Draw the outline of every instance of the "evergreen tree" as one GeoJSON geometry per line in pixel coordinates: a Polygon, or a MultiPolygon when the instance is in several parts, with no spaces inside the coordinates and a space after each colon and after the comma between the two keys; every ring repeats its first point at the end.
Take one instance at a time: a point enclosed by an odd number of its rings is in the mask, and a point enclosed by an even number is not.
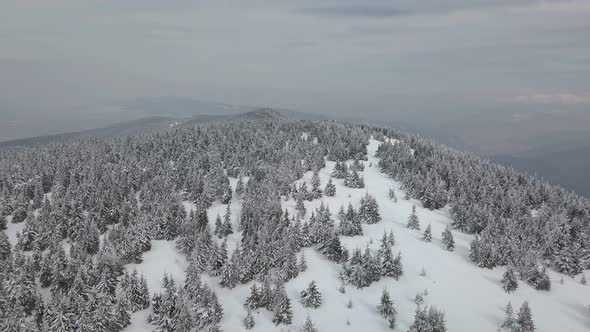
{"type": "Polygon", "coordinates": [[[230,205],[228,204],[226,208],[226,210],[224,216],[222,228],[222,236],[224,237],[233,234],[233,228],[231,222],[231,216],[230,205]]]}
{"type": "Polygon", "coordinates": [[[532,314],[529,306],[526,300],[522,305],[518,313],[516,320],[516,332],[530,332],[535,331],[535,327],[532,318],[532,314]]]}
{"type": "Polygon", "coordinates": [[[397,199],[394,188],[390,188],[388,194],[389,198],[395,202],[397,202],[397,199]]]}
{"type": "Polygon", "coordinates": [[[296,206],[295,208],[298,213],[299,217],[304,218],[306,213],[306,210],[303,199],[304,195],[300,193],[298,194],[297,195],[296,202],[296,206]]]}
{"type": "Polygon", "coordinates": [[[329,197],[334,197],[336,193],[336,187],[332,180],[332,178],[330,178],[327,183],[324,189],[324,194],[329,197]]]}
{"type": "Polygon", "coordinates": [[[511,304],[510,301],[507,305],[505,310],[506,316],[501,326],[504,329],[511,332],[515,330],[515,320],[514,318],[513,309],[511,304]]]}
{"type": "Polygon", "coordinates": [[[248,309],[247,314],[243,321],[244,326],[246,330],[251,330],[255,325],[255,323],[254,318],[250,309],[249,311],[248,309]]]}
{"type": "Polygon", "coordinates": [[[432,241],[432,237],[431,226],[430,223],[426,228],[423,235],[423,241],[427,242],[431,242],[432,241]]]}
{"type": "Polygon", "coordinates": [[[303,332],[318,332],[318,330],[314,325],[310,317],[308,315],[303,326],[302,331],[303,332]]]}
{"type": "Polygon", "coordinates": [[[315,281],[311,281],[307,289],[302,291],[301,292],[301,301],[304,307],[310,307],[315,309],[322,305],[322,298],[321,294],[317,288],[317,285],[315,281]]]}
{"type": "Polygon", "coordinates": [[[412,208],[412,212],[410,215],[408,219],[407,226],[407,228],[416,230],[420,230],[420,226],[419,219],[416,213],[416,207],[414,204],[412,208]]]}
{"type": "Polygon", "coordinates": [[[386,319],[396,315],[397,313],[389,294],[386,289],[384,289],[381,298],[380,303],[377,307],[378,310],[382,317],[386,319]]]}
{"type": "Polygon", "coordinates": [[[244,185],[243,178],[241,175],[238,179],[236,186],[235,192],[239,199],[240,198],[241,198],[244,193],[244,185]]]}
{"type": "Polygon", "coordinates": [[[262,296],[260,293],[256,284],[253,284],[250,289],[250,295],[247,297],[244,305],[250,310],[254,310],[259,308],[265,306],[265,305],[262,300],[262,296]]]}
{"type": "Polygon", "coordinates": [[[299,265],[299,271],[302,272],[306,271],[307,269],[307,265],[306,258],[304,253],[302,253],[302,254],[299,265]]]}
{"type": "MultiPolygon", "coordinates": [[[[582,276],[580,282],[582,285],[586,285],[587,284],[587,280],[586,279],[585,274],[582,274],[582,276]]],[[[1,254],[0,256],[1,258],[1,254]]]]}
{"type": "Polygon", "coordinates": [[[377,202],[375,198],[367,193],[361,198],[359,210],[358,215],[361,220],[369,224],[373,224],[377,223],[381,221],[381,217],[379,211],[379,207],[377,202]]]}
{"type": "Polygon", "coordinates": [[[0,231],[0,261],[8,259],[11,253],[11,245],[5,233],[6,232],[0,231]]]}
{"type": "Polygon", "coordinates": [[[273,303],[272,307],[273,317],[272,322],[276,325],[283,324],[288,325],[292,323],[292,318],[293,314],[292,312],[290,300],[287,295],[284,286],[277,286],[273,298],[273,303]]]}
{"type": "Polygon", "coordinates": [[[221,238],[224,236],[223,225],[221,218],[219,214],[217,214],[216,217],[215,221],[215,225],[214,234],[221,238]]]}
{"type": "Polygon", "coordinates": [[[453,251],[455,247],[455,242],[450,228],[447,224],[447,226],[445,229],[442,234],[442,242],[445,247],[445,249],[449,251],[453,251]]]}
{"type": "Polygon", "coordinates": [[[311,181],[311,194],[313,198],[314,199],[318,199],[322,197],[321,183],[319,175],[317,171],[314,171],[311,181]]]}
{"type": "Polygon", "coordinates": [[[501,281],[503,286],[503,289],[508,293],[510,293],[516,290],[518,286],[518,283],[516,275],[514,271],[511,267],[508,267],[506,271],[503,275],[503,277],[501,281]]]}

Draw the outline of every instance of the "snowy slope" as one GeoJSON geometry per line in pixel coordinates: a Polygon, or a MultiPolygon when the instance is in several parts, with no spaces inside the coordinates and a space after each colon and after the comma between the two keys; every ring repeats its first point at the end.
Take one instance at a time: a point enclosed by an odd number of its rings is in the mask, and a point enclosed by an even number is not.
{"type": "MultiPolygon", "coordinates": [[[[368,159],[363,173],[366,189],[353,189],[345,187],[341,180],[334,179],[337,195],[305,203],[308,215],[322,203],[328,205],[334,217],[342,204],[347,205],[349,201],[357,208],[361,197],[367,192],[375,196],[379,204],[383,221],[373,225],[363,225],[364,236],[341,238],[342,242],[351,252],[355,248],[364,249],[367,245],[376,250],[383,232],[393,230],[396,237],[395,253],[401,250],[404,274],[399,281],[386,277],[361,290],[349,285],[344,295],[338,291],[340,266],[326,259],[312,249],[304,249],[309,269],[285,285],[293,307],[293,324],[287,327],[283,325],[276,327],[271,323],[271,313],[263,309],[254,313],[256,324],[253,331],[299,330],[308,314],[320,331],[388,331],[387,322],[379,316],[376,308],[383,289],[389,290],[398,312],[398,325],[395,331],[406,331],[412,322],[416,306],[413,301],[416,293],[429,290],[424,303],[437,306],[445,312],[448,331],[496,331],[504,317],[504,308],[509,300],[517,311],[524,300],[529,301],[537,331],[590,331],[590,315],[587,307],[590,302],[590,288],[569,277],[550,271],[552,288],[550,292],[536,291],[521,281],[515,293],[507,294],[502,290],[500,280],[505,268],[491,270],[478,268],[468,259],[470,236],[455,231],[456,250],[452,253],[442,249],[440,238],[445,226],[451,222],[447,208],[436,211],[424,210],[417,201],[401,199],[404,195],[398,184],[378,170],[375,152],[380,142],[371,139],[368,149],[368,159]],[[315,279],[323,297],[323,305],[317,309],[304,308],[299,302],[299,292],[315,279]],[[405,225],[414,203],[423,229],[431,223],[434,242],[425,244],[421,239],[423,233],[407,229],[405,225]],[[394,202],[388,198],[389,188],[394,188],[399,200],[394,202]],[[350,298],[353,304],[351,309],[345,307],[350,298]],[[427,273],[425,277],[419,275],[423,267],[427,273]]],[[[140,264],[127,266],[147,274],[150,292],[159,291],[163,272],[172,273],[180,284],[184,278],[185,257],[175,249],[174,241],[154,241],[152,250],[144,254],[144,261],[140,264]]],[[[224,309],[224,315],[221,326],[224,331],[243,331],[242,320],[246,313],[242,306],[252,284],[240,285],[231,290],[217,287],[219,279],[203,276],[203,280],[214,287],[224,309]]],[[[143,311],[132,315],[133,323],[126,331],[144,331],[149,328],[143,311]]],[[[216,202],[208,211],[211,227],[218,212],[222,217],[226,206],[216,202]]],[[[319,172],[323,187],[329,178],[335,163],[328,161],[326,167],[319,172]]],[[[231,204],[233,226],[236,230],[241,201],[234,199],[231,204]]],[[[231,234],[228,239],[228,251],[231,252],[240,238],[240,234],[231,234]]],[[[294,213],[295,200],[283,201],[283,207],[294,213]]],[[[311,182],[312,173],[308,172],[301,181],[311,182]]],[[[185,202],[187,210],[195,207],[185,202]]],[[[231,185],[235,188],[236,179],[232,179],[231,185]]]]}

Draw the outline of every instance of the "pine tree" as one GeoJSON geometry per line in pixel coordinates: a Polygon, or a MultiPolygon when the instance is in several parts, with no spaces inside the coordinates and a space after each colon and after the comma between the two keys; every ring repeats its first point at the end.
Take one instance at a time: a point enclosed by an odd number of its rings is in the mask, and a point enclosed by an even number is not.
{"type": "Polygon", "coordinates": [[[241,175],[238,179],[236,186],[235,192],[239,199],[240,198],[241,198],[244,193],[244,185],[243,178],[241,175]]]}
{"type": "Polygon", "coordinates": [[[506,316],[501,326],[504,329],[511,332],[514,331],[515,327],[515,321],[513,312],[513,308],[510,302],[507,305],[505,310],[506,316]]]}
{"type": "Polygon", "coordinates": [[[116,325],[118,329],[122,329],[130,325],[131,323],[131,318],[123,302],[120,299],[115,306],[115,325],[116,325]]]}
{"type": "Polygon", "coordinates": [[[312,176],[311,183],[311,194],[313,198],[314,199],[318,199],[322,197],[321,182],[318,172],[315,170],[312,176]]]}
{"type": "Polygon", "coordinates": [[[255,325],[255,323],[254,318],[250,309],[249,311],[248,309],[247,314],[243,321],[244,326],[246,330],[251,330],[255,325]]]}
{"type": "Polygon", "coordinates": [[[431,226],[430,223],[426,228],[423,235],[423,241],[427,242],[431,242],[432,241],[432,237],[431,226]]]}
{"type": "Polygon", "coordinates": [[[394,188],[390,188],[388,194],[389,198],[395,202],[397,202],[397,199],[394,188]]]}
{"type": "Polygon", "coordinates": [[[445,247],[445,249],[449,251],[453,251],[455,247],[455,244],[453,236],[449,224],[445,229],[442,234],[442,242],[445,247]]]}
{"type": "Polygon", "coordinates": [[[307,265],[306,258],[304,253],[302,253],[302,254],[299,265],[299,271],[302,272],[306,271],[307,269],[307,265]]]}
{"type": "Polygon", "coordinates": [[[530,332],[535,331],[535,327],[532,318],[532,314],[529,306],[526,300],[522,305],[518,313],[516,320],[517,332],[530,332]]]}
{"type": "Polygon", "coordinates": [[[254,310],[264,306],[266,305],[262,302],[262,296],[260,293],[256,284],[253,284],[250,289],[250,294],[248,298],[247,297],[244,305],[250,310],[254,310]]]}
{"type": "Polygon", "coordinates": [[[514,271],[511,267],[508,267],[502,278],[501,283],[502,281],[503,289],[508,293],[510,293],[516,290],[518,286],[518,283],[516,275],[514,271]]]}
{"type": "Polygon", "coordinates": [[[381,298],[380,303],[377,307],[378,310],[382,317],[386,319],[396,315],[397,313],[389,294],[386,289],[384,289],[381,298]]]}
{"type": "Polygon", "coordinates": [[[221,218],[219,214],[217,214],[216,217],[215,221],[215,225],[214,234],[221,238],[222,237],[224,232],[223,229],[223,224],[221,218]]]}
{"type": "Polygon", "coordinates": [[[324,194],[329,197],[334,197],[336,193],[336,187],[332,180],[332,178],[330,178],[327,183],[324,190],[324,194]]]}
{"type": "Polygon", "coordinates": [[[410,215],[408,219],[407,226],[407,228],[416,230],[420,230],[420,226],[419,219],[416,213],[416,207],[414,204],[412,208],[412,212],[410,215]]]}
{"type": "Polygon", "coordinates": [[[318,332],[318,330],[314,325],[309,316],[308,315],[303,326],[302,331],[303,332],[318,332]]]}
{"type": "Polygon", "coordinates": [[[388,235],[388,241],[391,246],[394,246],[396,242],[395,243],[395,238],[394,234],[392,230],[391,229],[388,235]]]}
{"type": "Polygon", "coordinates": [[[231,214],[230,205],[228,204],[224,215],[222,228],[223,232],[222,236],[224,237],[233,234],[233,228],[231,222],[231,214]]]}
{"type": "Polygon", "coordinates": [[[580,282],[582,285],[586,285],[587,283],[587,281],[585,275],[586,274],[582,274],[582,276],[580,282]]]}
{"type": "Polygon", "coordinates": [[[277,286],[275,293],[273,297],[273,307],[272,305],[273,317],[272,322],[276,325],[283,324],[288,325],[292,323],[292,318],[293,314],[292,312],[290,300],[287,295],[284,286],[277,286]]]}
{"type": "Polygon", "coordinates": [[[306,214],[306,210],[303,199],[304,195],[300,193],[298,195],[297,193],[296,206],[295,208],[300,218],[304,218],[306,214]]]}
{"type": "Polygon", "coordinates": [[[310,307],[315,309],[321,306],[322,302],[322,298],[321,294],[317,288],[317,285],[315,281],[311,281],[307,289],[302,291],[301,292],[301,300],[304,307],[310,307]]]}
{"type": "Polygon", "coordinates": [[[11,245],[5,232],[1,231],[0,232],[0,261],[5,260],[10,256],[11,252],[11,245]]]}

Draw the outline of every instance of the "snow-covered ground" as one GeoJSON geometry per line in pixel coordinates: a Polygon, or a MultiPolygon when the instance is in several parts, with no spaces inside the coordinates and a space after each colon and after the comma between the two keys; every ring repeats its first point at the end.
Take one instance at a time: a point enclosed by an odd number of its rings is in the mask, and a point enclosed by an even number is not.
{"type": "MultiPolygon", "coordinates": [[[[387,277],[361,290],[348,286],[344,295],[338,291],[340,266],[326,259],[312,249],[304,249],[309,269],[285,285],[293,307],[293,325],[274,327],[271,321],[271,313],[263,309],[254,313],[256,325],[253,331],[299,330],[308,314],[320,331],[388,331],[387,322],[379,316],[376,308],[383,289],[387,289],[394,300],[398,315],[396,331],[406,331],[413,320],[416,306],[413,301],[416,293],[429,290],[424,303],[437,306],[445,312],[448,331],[496,331],[504,319],[504,308],[510,300],[516,312],[524,300],[529,301],[537,331],[590,331],[590,288],[569,277],[550,271],[552,288],[550,292],[537,291],[521,281],[515,293],[507,294],[502,290],[500,280],[505,268],[491,270],[478,268],[468,259],[470,236],[453,231],[457,248],[452,252],[445,251],[441,244],[441,233],[450,221],[448,208],[432,211],[422,208],[418,201],[401,199],[405,195],[397,183],[379,171],[375,154],[379,142],[371,139],[368,149],[369,158],[363,173],[366,189],[353,189],[345,187],[341,180],[334,179],[337,195],[305,203],[308,214],[322,203],[327,204],[335,218],[341,204],[347,205],[350,200],[357,209],[361,197],[367,192],[375,196],[379,204],[383,221],[373,225],[363,225],[364,236],[341,238],[342,242],[351,252],[355,248],[364,249],[367,245],[376,250],[383,232],[393,230],[396,238],[395,252],[401,251],[404,274],[399,281],[387,277]],[[317,309],[304,308],[299,301],[299,294],[312,280],[316,281],[323,297],[323,305],[317,309]],[[405,225],[415,203],[423,231],[428,224],[432,226],[433,241],[428,243],[421,241],[422,233],[407,229],[405,225]],[[389,188],[395,188],[398,203],[388,199],[389,188]],[[346,304],[351,299],[353,307],[349,309],[346,304]],[[427,275],[419,276],[423,267],[427,275]]],[[[141,264],[129,265],[129,269],[136,268],[146,275],[151,293],[160,290],[163,272],[171,273],[181,284],[184,278],[185,257],[176,250],[174,241],[153,241],[151,251],[144,254],[144,260],[141,264]]],[[[202,279],[214,287],[225,312],[220,326],[225,331],[243,331],[242,320],[246,313],[243,306],[251,284],[241,285],[231,290],[217,287],[218,279],[206,276],[202,279]]],[[[133,324],[125,331],[145,331],[151,328],[145,322],[146,310],[132,315],[133,324]]],[[[212,228],[218,212],[223,218],[226,206],[217,202],[207,211],[212,228]]],[[[241,206],[240,201],[235,199],[231,201],[232,221],[235,232],[241,206]]],[[[319,172],[323,186],[328,180],[334,166],[334,162],[327,162],[327,166],[319,172]]],[[[230,253],[240,239],[240,234],[231,234],[227,240],[230,253]]],[[[295,200],[283,201],[283,207],[294,213],[295,200]]],[[[312,173],[308,172],[301,181],[311,182],[312,173]]],[[[187,210],[195,207],[186,202],[187,210]]],[[[235,188],[236,180],[232,179],[231,185],[235,188]]],[[[12,233],[16,226],[9,226],[12,233]]]]}

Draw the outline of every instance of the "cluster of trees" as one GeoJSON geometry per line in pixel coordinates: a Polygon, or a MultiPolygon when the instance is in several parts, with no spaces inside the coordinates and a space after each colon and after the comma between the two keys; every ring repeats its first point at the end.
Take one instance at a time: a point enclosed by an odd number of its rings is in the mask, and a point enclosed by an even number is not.
{"type": "MultiPolygon", "coordinates": [[[[75,331],[92,322],[95,331],[117,331],[128,324],[129,313],[151,305],[151,321],[162,330],[215,328],[223,312],[213,292],[197,282],[199,274],[204,272],[219,277],[222,286],[230,288],[238,284],[276,274],[276,280],[283,281],[295,277],[306,262],[297,262],[296,254],[303,246],[313,246],[338,263],[349,257],[338,241],[337,230],[326,207],[314,211],[314,218],[305,224],[283,212],[280,205],[280,197],[301,197],[291,185],[305,173],[325,167],[325,158],[339,162],[364,159],[369,135],[362,127],[334,123],[278,120],[238,121],[203,128],[181,128],[129,138],[83,140],[72,144],[58,144],[0,152],[0,229],[4,229],[7,222],[26,224],[12,247],[3,231],[0,235],[0,307],[9,309],[0,312],[0,329],[75,331]],[[164,292],[146,302],[146,285],[141,276],[124,273],[123,264],[140,263],[144,252],[151,249],[150,240],[176,240],[180,251],[188,256],[189,266],[185,286],[178,288],[168,276],[164,292]],[[243,200],[237,231],[228,211],[214,231],[209,230],[206,209],[215,201],[230,203],[235,197],[243,200]],[[233,231],[243,232],[242,243],[229,253],[224,238],[233,231]],[[39,287],[51,289],[50,298],[46,300],[39,294],[39,287]],[[237,188],[233,192],[228,177],[238,177],[237,188]],[[187,214],[184,205],[185,201],[193,202],[195,209],[187,214]],[[300,132],[307,132],[314,140],[301,140],[300,132]],[[67,252],[63,248],[64,240],[72,245],[67,252]]],[[[322,189],[318,174],[314,174],[311,191],[312,199],[325,195],[335,196],[335,184],[330,180],[322,189]]],[[[280,322],[287,321],[288,315],[277,314],[280,322]]]]}
{"type": "Polygon", "coordinates": [[[261,286],[253,284],[250,290],[250,294],[246,299],[244,305],[249,311],[261,308],[265,308],[273,313],[273,318],[272,320],[275,325],[283,324],[288,325],[292,323],[293,314],[291,306],[291,301],[288,297],[283,283],[280,282],[273,286],[270,284],[270,278],[266,278],[261,286]]]}
{"type": "Polygon", "coordinates": [[[363,253],[359,248],[354,250],[349,261],[342,263],[342,270],[340,276],[345,285],[349,283],[359,288],[369,287],[373,282],[380,280],[381,277],[391,277],[397,280],[403,275],[403,268],[401,260],[401,252],[394,256],[392,249],[393,236],[389,237],[384,233],[380,248],[376,254],[372,253],[368,246],[363,253]]]}
{"type": "Polygon", "coordinates": [[[501,326],[501,330],[509,332],[531,332],[535,331],[534,321],[533,323],[532,314],[528,302],[524,301],[515,319],[512,306],[510,302],[507,305],[505,311],[506,317],[501,326]]]}
{"type": "MultiPolygon", "coordinates": [[[[410,196],[420,200],[425,207],[435,210],[451,203],[452,227],[460,231],[476,234],[476,238],[471,245],[471,259],[481,267],[490,268],[500,265],[511,265],[522,279],[541,289],[547,288],[542,265],[554,267],[558,271],[573,276],[590,267],[590,200],[550,185],[539,179],[496,165],[470,154],[462,153],[411,134],[385,129],[373,133],[378,140],[387,137],[395,139],[384,139],[377,152],[381,169],[402,183],[402,187],[410,196]]],[[[414,229],[416,223],[412,221],[411,225],[414,229]]]]}

